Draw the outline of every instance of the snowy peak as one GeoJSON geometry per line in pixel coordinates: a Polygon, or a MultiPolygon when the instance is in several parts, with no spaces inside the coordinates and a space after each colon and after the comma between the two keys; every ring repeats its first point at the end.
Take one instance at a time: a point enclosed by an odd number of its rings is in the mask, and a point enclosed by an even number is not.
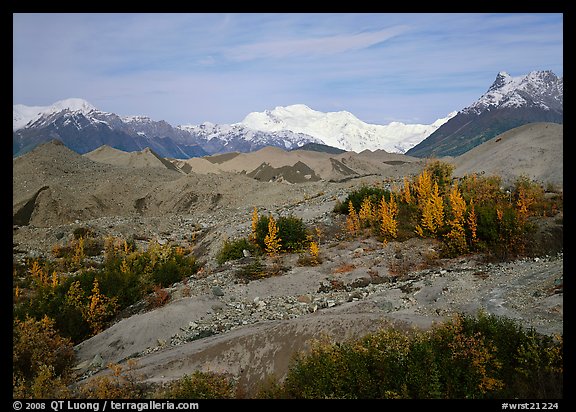
{"type": "Polygon", "coordinates": [[[177,157],[186,158],[208,154],[191,139],[189,134],[168,124],[164,121],[154,121],[146,116],[131,116],[121,117],[115,114],[98,110],[85,100],[73,98],[60,101],[45,107],[29,107],[22,105],[14,105],[13,140],[13,156],[24,154],[48,139],[59,139],[69,148],[81,154],[91,151],[104,144],[129,152],[142,150],[147,147],[165,157],[177,157]]]}
{"type": "Polygon", "coordinates": [[[182,125],[177,127],[188,133],[199,141],[203,141],[208,151],[213,153],[234,151],[247,152],[258,150],[267,146],[273,146],[288,150],[294,149],[308,143],[323,143],[318,139],[305,134],[280,129],[271,131],[263,131],[250,128],[241,123],[231,124],[222,124],[220,125],[207,122],[198,125],[182,125]]]}
{"type": "Polygon", "coordinates": [[[272,131],[289,130],[293,132],[307,133],[314,129],[316,137],[322,138],[322,130],[326,131],[327,125],[340,127],[349,123],[360,125],[366,124],[350,113],[345,111],[326,113],[314,110],[303,104],[296,104],[284,107],[277,107],[272,110],[266,110],[263,112],[253,112],[247,115],[241,124],[252,129],[262,131],[272,131]]]}
{"type": "MultiPolygon", "coordinates": [[[[453,113],[428,125],[393,122],[388,125],[367,124],[348,111],[326,112],[316,111],[303,104],[296,104],[248,114],[241,123],[219,125],[208,122],[197,125],[183,125],[174,127],[164,121],[155,121],[147,116],[120,116],[98,110],[84,99],[66,99],[46,107],[30,107],[14,104],[14,145],[24,149],[33,144],[33,138],[40,130],[61,136],[68,133],[70,141],[74,140],[73,134],[97,134],[98,138],[117,139],[119,134],[125,137],[128,147],[139,150],[153,140],[169,138],[175,145],[198,146],[210,154],[231,151],[250,152],[269,145],[291,150],[309,143],[323,144],[349,151],[361,152],[365,150],[383,150],[396,153],[404,153],[427,137],[452,117],[453,113]]],[[[184,153],[171,151],[173,157],[186,157],[184,153]]]]}
{"type": "Polygon", "coordinates": [[[49,106],[27,106],[19,104],[13,105],[13,131],[26,127],[29,124],[33,123],[43,116],[47,116],[64,111],[75,112],[80,112],[83,114],[87,114],[97,109],[91,104],[84,99],[76,98],[69,98],[57,102],[49,106]]]}
{"type": "Polygon", "coordinates": [[[85,114],[98,109],[84,99],[76,98],[71,98],[59,101],[50,106],[48,112],[59,112],[64,110],[68,110],[72,112],[76,112],[79,111],[85,114]]]}
{"type": "Polygon", "coordinates": [[[454,111],[450,113],[446,116],[447,117],[441,118],[432,123],[432,125],[433,127],[438,128],[440,127],[447,122],[452,118],[457,115],[458,111],[454,111]]]}
{"type": "MultiPolygon", "coordinates": [[[[510,76],[507,72],[503,71],[499,72],[494,82],[490,87],[488,90],[488,93],[493,92],[497,92],[502,89],[506,88],[506,86],[512,84],[510,83],[514,83],[515,79],[510,76]]],[[[518,78],[516,79],[520,79],[522,78],[518,78]]]]}
{"type": "Polygon", "coordinates": [[[455,112],[442,119],[439,119],[430,125],[414,124],[406,124],[399,122],[393,122],[388,125],[378,125],[365,123],[347,111],[331,112],[326,113],[314,110],[303,104],[296,104],[290,106],[280,107],[262,112],[255,112],[248,114],[240,124],[248,128],[264,132],[274,132],[287,131],[308,135],[320,140],[325,144],[350,151],[360,152],[364,150],[385,150],[391,152],[403,153],[421,141],[456,114],[455,112]]]}
{"type": "Polygon", "coordinates": [[[463,110],[464,113],[473,113],[480,114],[487,110],[492,110],[499,107],[503,108],[510,107],[514,108],[525,107],[537,107],[546,110],[562,110],[563,102],[563,79],[558,77],[551,71],[532,71],[526,75],[514,77],[503,71],[498,74],[494,82],[490,87],[485,94],[480,97],[474,104],[463,110]]]}
{"type": "Polygon", "coordinates": [[[516,127],[529,123],[542,122],[563,124],[563,79],[558,77],[550,70],[544,71],[533,71],[523,76],[510,76],[505,70],[498,73],[495,80],[485,93],[472,105],[462,110],[419,144],[407,151],[407,155],[422,157],[458,156],[496,136],[516,127]]]}
{"type": "Polygon", "coordinates": [[[297,104],[284,107],[280,106],[273,109],[262,112],[253,112],[247,115],[240,124],[251,129],[261,131],[274,132],[284,130],[290,130],[296,132],[292,129],[297,129],[301,128],[307,124],[322,117],[322,113],[311,109],[307,106],[302,104],[297,104]]]}

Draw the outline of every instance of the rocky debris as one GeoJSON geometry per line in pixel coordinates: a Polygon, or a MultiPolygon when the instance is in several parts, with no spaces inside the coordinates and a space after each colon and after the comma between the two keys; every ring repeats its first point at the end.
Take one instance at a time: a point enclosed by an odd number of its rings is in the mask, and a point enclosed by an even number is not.
{"type": "MultiPolygon", "coordinates": [[[[172,328],[151,328],[155,336],[148,339],[148,345],[107,353],[94,353],[87,344],[78,354],[80,358],[91,359],[97,354],[105,357],[106,362],[117,362],[126,358],[126,354],[140,358],[155,352],[267,322],[295,320],[319,313],[353,310],[361,316],[366,313],[386,318],[419,323],[423,319],[445,319],[459,312],[474,314],[480,310],[517,319],[522,324],[547,334],[562,333],[563,298],[555,288],[563,270],[563,254],[535,259],[526,259],[504,263],[485,263],[472,257],[441,261],[438,266],[412,271],[403,275],[395,275],[387,270],[384,262],[394,257],[398,245],[376,248],[369,238],[340,244],[345,249],[327,259],[324,265],[313,267],[293,267],[283,275],[246,282],[241,282],[236,273],[244,265],[243,261],[229,262],[214,270],[176,284],[167,289],[172,298],[168,305],[179,305],[180,309],[168,311],[172,328]],[[334,273],[333,267],[340,268],[342,262],[349,262],[349,256],[354,256],[355,269],[345,273],[334,273]],[[364,246],[361,256],[356,253],[361,242],[364,246]],[[205,302],[200,306],[194,306],[195,302],[205,302]]],[[[404,253],[413,256],[423,247],[424,239],[404,242],[404,253]]],[[[142,310],[140,323],[161,322],[162,316],[149,317],[142,310]]],[[[112,325],[109,340],[127,339],[114,334],[112,325]]],[[[105,335],[100,345],[108,346],[105,335]]],[[[331,250],[327,244],[323,250],[331,250]]],[[[91,339],[97,342],[98,336],[91,339]]]]}
{"type": "MultiPolygon", "coordinates": [[[[438,241],[417,238],[385,245],[371,238],[347,239],[342,230],[346,218],[332,212],[337,202],[342,202],[351,191],[363,185],[379,184],[388,188],[401,184],[404,176],[419,172],[420,164],[390,166],[389,175],[376,175],[336,182],[321,181],[296,184],[260,182],[241,175],[183,175],[165,170],[158,175],[144,169],[128,174],[124,171],[116,176],[113,168],[70,157],[54,172],[48,165],[53,159],[37,156],[30,165],[15,160],[15,187],[14,212],[21,210],[22,221],[13,224],[13,253],[15,265],[31,258],[51,257],[54,244],[64,245],[72,239],[74,230],[88,227],[97,238],[112,236],[133,240],[139,250],[145,250],[152,241],[190,248],[203,265],[201,272],[166,289],[171,298],[165,306],[151,310],[144,300],[126,309],[113,325],[77,346],[79,373],[92,374],[110,362],[122,362],[135,356],[148,367],[150,380],[175,379],[198,368],[218,367],[234,374],[241,373],[238,364],[254,370],[254,379],[265,371],[282,373],[294,351],[306,340],[321,331],[337,337],[358,336],[374,329],[380,321],[397,321],[420,327],[427,327],[458,312],[475,313],[479,310],[516,319],[524,325],[548,334],[563,333],[563,254],[496,264],[484,263],[478,255],[446,260],[430,258],[438,254],[438,241]],[[238,276],[238,272],[257,257],[245,254],[242,259],[218,265],[215,258],[225,239],[248,237],[253,207],[258,207],[259,214],[292,215],[303,219],[306,225],[323,229],[320,253],[322,263],[316,266],[299,266],[297,254],[282,256],[282,269],[274,276],[249,281],[238,276]],[[262,348],[250,341],[256,337],[269,341],[260,361],[250,358],[262,348]],[[276,353],[283,353],[282,364],[269,363],[276,353]],[[174,357],[174,365],[159,363],[164,355],[174,357]],[[233,352],[236,337],[247,345],[233,352]],[[75,166],[87,168],[83,173],[74,173],[75,166]],[[94,187],[94,173],[101,177],[94,187]],[[45,184],[50,187],[37,194],[45,184]]],[[[562,247],[561,232],[546,231],[552,234],[562,247]]],[[[102,264],[102,256],[93,256],[93,264],[102,264]]],[[[263,259],[266,270],[270,263],[263,259]]]]}
{"type": "MultiPolygon", "coordinates": [[[[148,345],[135,351],[134,336],[126,331],[127,325],[119,326],[120,335],[113,334],[114,326],[108,329],[111,334],[106,341],[106,332],[93,338],[78,351],[79,359],[84,360],[85,378],[97,372],[94,365],[88,366],[93,359],[103,359],[105,364],[134,358],[148,382],[157,382],[178,378],[199,368],[229,373],[247,380],[246,373],[254,380],[265,370],[280,376],[287,371],[287,361],[301,345],[293,346],[291,342],[303,342],[314,335],[301,325],[314,324],[315,333],[326,333],[338,339],[344,336],[360,336],[376,329],[379,324],[396,323],[411,327],[428,327],[457,313],[476,314],[479,310],[515,319],[522,325],[550,335],[563,333],[563,294],[555,289],[563,272],[563,254],[503,263],[486,263],[472,256],[443,261],[441,265],[413,271],[401,276],[386,274],[378,262],[394,257],[395,245],[374,249],[365,244],[365,253],[354,262],[359,266],[361,261],[373,271],[378,270],[385,282],[358,284],[355,273],[333,274],[331,268],[338,265],[357,249],[358,242],[350,242],[324,267],[294,267],[283,275],[244,283],[238,282],[235,273],[242,263],[232,262],[202,277],[175,284],[168,290],[173,298],[166,307],[166,315],[158,316],[158,311],[139,314],[130,328],[141,331],[146,324],[151,333],[148,345]],[[182,292],[185,285],[191,286],[192,296],[184,297],[182,292]],[[265,349],[268,354],[258,361],[253,356],[265,349]],[[172,323],[172,333],[163,326],[165,322],[172,323]],[[212,292],[217,289],[224,293],[218,297],[212,292]],[[263,340],[254,347],[256,336],[263,340]],[[271,339],[281,331],[282,338],[271,339]],[[269,364],[272,353],[276,363],[269,364]],[[100,347],[100,352],[91,349],[100,347]],[[285,360],[279,363],[278,356],[285,360]]],[[[422,245],[419,241],[405,244],[405,253],[413,256],[422,245]]]]}
{"type": "MultiPolygon", "coordinates": [[[[310,226],[318,225],[331,226],[336,225],[339,217],[332,213],[335,203],[344,199],[355,185],[370,184],[381,180],[374,176],[343,184],[322,182],[294,185],[274,189],[272,194],[268,191],[255,191],[246,196],[234,195],[234,202],[227,201],[222,207],[213,207],[209,210],[190,210],[185,213],[177,213],[170,211],[160,215],[145,215],[125,213],[115,215],[83,219],[77,219],[70,223],[53,225],[44,227],[33,224],[25,225],[14,225],[13,230],[14,241],[19,246],[13,248],[15,261],[22,261],[27,258],[50,257],[52,248],[57,243],[66,243],[74,229],[81,227],[91,227],[97,237],[112,236],[135,240],[137,246],[142,250],[146,249],[150,241],[154,240],[160,243],[169,243],[196,249],[197,254],[202,260],[211,264],[225,239],[234,239],[247,236],[250,231],[250,218],[253,208],[257,207],[261,216],[270,213],[287,216],[292,215],[303,219],[304,223],[310,226]],[[252,201],[245,200],[249,197],[252,201]]],[[[239,186],[238,192],[245,191],[239,186]]]]}

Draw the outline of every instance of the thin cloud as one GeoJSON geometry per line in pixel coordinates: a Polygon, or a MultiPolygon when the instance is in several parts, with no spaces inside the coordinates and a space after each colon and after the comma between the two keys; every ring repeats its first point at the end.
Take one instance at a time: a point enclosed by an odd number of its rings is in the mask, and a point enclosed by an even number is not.
{"type": "Polygon", "coordinates": [[[394,37],[408,30],[408,26],[401,25],[378,31],[339,35],[325,37],[288,40],[280,40],[250,44],[236,47],[228,51],[227,56],[236,60],[249,60],[267,58],[282,58],[304,56],[315,56],[330,55],[342,53],[349,51],[363,49],[381,43],[394,37]]]}
{"type": "Polygon", "coordinates": [[[514,76],[525,74],[532,70],[551,70],[559,76],[563,76],[563,14],[415,14],[342,13],[324,14],[267,14],[263,13],[203,14],[15,14],[13,30],[13,102],[34,106],[48,105],[71,96],[82,97],[100,109],[128,115],[142,114],[174,124],[211,122],[230,123],[241,121],[247,113],[300,102],[320,111],[347,110],[366,122],[416,119],[419,123],[430,123],[452,111],[470,104],[482,94],[502,69],[514,76]]]}

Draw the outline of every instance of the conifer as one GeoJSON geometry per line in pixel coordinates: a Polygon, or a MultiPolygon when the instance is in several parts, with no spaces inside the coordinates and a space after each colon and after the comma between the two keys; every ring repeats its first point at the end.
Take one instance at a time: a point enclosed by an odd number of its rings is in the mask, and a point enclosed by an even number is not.
{"type": "Polygon", "coordinates": [[[360,227],[367,227],[371,225],[373,220],[373,216],[374,216],[372,203],[369,197],[365,197],[362,202],[360,210],[358,214],[359,224],[360,227]]]}
{"type": "Polygon", "coordinates": [[[404,185],[402,193],[402,196],[405,203],[409,204],[412,202],[412,198],[410,190],[410,185],[407,177],[404,177],[404,185]]]}
{"type": "Polygon", "coordinates": [[[281,247],[281,240],[278,236],[278,229],[275,221],[272,215],[270,215],[268,225],[268,233],[265,237],[264,241],[267,253],[271,256],[275,256],[279,251],[281,247]]]}
{"type": "Polygon", "coordinates": [[[467,226],[470,232],[470,239],[472,244],[475,244],[477,241],[477,220],[473,201],[471,198],[470,203],[470,209],[467,218],[467,226]]]}
{"type": "Polygon", "coordinates": [[[352,203],[352,201],[349,201],[349,211],[346,223],[347,225],[347,229],[348,233],[354,236],[354,235],[359,234],[358,233],[360,229],[360,221],[357,213],[352,203]]]}
{"type": "Polygon", "coordinates": [[[380,219],[381,231],[385,238],[397,238],[397,225],[398,223],[396,218],[398,211],[398,207],[393,194],[390,194],[390,201],[386,203],[385,197],[383,196],[380,203],[380,219]]]}
{"type": "Polygon", "coordinates": [[[449,193],[449,199],[451,210],[451,217],[448,221],[449,230],[446,236],[447,240],[447,244],[451,252],[451,253],[458,254],[466,252],[467,248],[464,224],[465,226],[465,218],[466,204],[457,186],[458,185],[453,185],[451,190],[449,193]]]}
{"type": "Polygon", "coordinates": [[[252,213],[251,224],[251,233],[249,237],[250,240],[255,241],[256,241],[257,237],[257,228],[259,219],[258,212],[257,208],[255,206],[252,213]]]}

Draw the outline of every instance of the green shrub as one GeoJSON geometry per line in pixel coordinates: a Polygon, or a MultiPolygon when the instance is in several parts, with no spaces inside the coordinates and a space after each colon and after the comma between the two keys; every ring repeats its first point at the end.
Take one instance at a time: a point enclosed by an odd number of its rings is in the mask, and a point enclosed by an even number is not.
{"type": "MultiPolygon", "coordinates": [[[[293,252],[298,252],[305,248],[308,243],[308,231],[302,219],[292,216],[282,216],[277,219],[276,224],[278,231],[277,235],[280,239],[280,251],[293,252]]],[[[264,242],[265,238],[268,234],[268,230],[269,216],[261,216],[258,221],[256,226],[255,241],[261,250],[265,250],[266,247],[264,242]]]]}
{"type": "Polygon", "coordinates": [[[292,398],[343,398],[366,399],[401,398],[405,384],[406,363],[409,341],[405,333],[395,329],[386,329],[374,334],[370,334],[360,339],[334,344],[315,342],[310,353],[299,356],[290,368],[284,384],[284,390],[287,397],[292,398]]]}
{"type": "Polygon", "coordinates": [[[334,212],[347,215],[349,212],[349,202],[351,201],[353,206],[356,211],[359,211],[365,198],[369,198],[374,206],[379,205],[383,195],[388,203],[390,199],[390,191],[377,187],[372,187],[363,185],[363,186],[349,194],[342,203],[337,203],[334,209],[334,212]]]}
{"type": "Polygon", "coordinates": [[[437,325],[428,331],[410,333],[392,329],[386,329],[355,340],[335,344],[315,343],[310,352],[299,354],[291,365],[286,378],[281,385],[272,385],[270,392],[263,390],[260,395],[264,397],[273,394],[278,397],[297,398],[509,398],[555,399],[562,398],[562,349],[562,339],[555,339],[522,328],[510,319],[480,313],[477,317],[459,315],[450,321],[437,325]]]}
{"type": "Polygon", "coordinates": [[[256,258],[251,262],[243,266],[236,271],[235,276],[246,281],[260,279],[267,276],[266,268],[265,267],[260,259],[261,258],[256,258]]]}
{"type": "Polygon", "coordinates": [[[124,271],[121,269],[122,259],[114,259],[114,265],[110,260],[105,267],[98,271],[98,277],[101,290],[105,295],[117,297],[120,308],[125,308],[135,303],[142,298],[153,285],[151,280],[147,279],[147,275],[144,271],[146,262],[148,262],[147,258],[142,256],[138,259],[136,259],[128,266],[129,270],[124,271]]]}
{"type": "Polygon", "coordinates": [[[166,388],[158,392],[158,398],[169,399],[231,399],[235,398],[235,385],[233,381],[224,375],[216,373],[210,372],[195,371],[193,374],[185,376],[172,383],[166,388]]]}
{"type": "Polygon", "coordinates": [[[155,286],[157,284],[163,287],[171,286],[174,283],[181,281],[185,278],[191,276],[197,272],[198,266],[195,257],[192,255],[184,256],[175,254],[168,260],[157,265],[152,272],[152,282],[155,286]]]}
{"type": "Polygon", "coordinates": [[[13,396],[19,398],[37,398],[60,397],[67,393],[66,384],[71,378],[72,367],[75,357],[72,342],[68,339],[61,336],[56,330],[54,321],[47,317],[37,320],[28,317],[23,321],[16,319],[13,323],[13,396]]]}
{"type": "Polygon", "coordinates": [[[281,250],[292,252],[296,252],[302,250],[308,244],[308,233],[305,225],[302,219],[292,216],[282,216],[277,220],[278,236],[282,239],[281,243],[282,245],[281,250]]]}
{"type": "Polygon", "coordinates": [[[71,308],[65,304],[65,297],[71,285],[74,281],[78,280],[85,294],[90,295],[96,271],[81,272],[73,278],[69,278],[65,279],[55,287],[49,285],[37,286],[26,299],[22,299],[18,304],[14,306],[14,318],[23,321],[28,317],[39,320],[47,316],[55,322],[55,327],[59,334],[66,338],[70,338],[74,343],[78,343],[89,335],[90,329],[86,322],[82,319],[82,314],[75,308],[71,308]]]}
{"type": "Polygon", "coordinates": [[[248,250],[252,254],[256,254],[257,250],[256,246],[245,238],[241,238],[234,240],[225,240],[221,249],[216,256],[216,260],[218,264],[222,264],[228,261],[240,259],[244,257],[243,250],[248,250]]]}
{"type": "Polygon", "coordinates": [[[496,207],[488,205],[478,207],[476,212],[477,216],[477,237],[486,250],[501,259],[507,259],[522,255],[528,239],[527,235],[533,228],[528,222],[524,222],[519,218],[518,211],[514,208],[505,204],[496,207]],[[501,214],[499,219],[498,214],[499,209],[501,214]]]}
{"type": "Polygon", "coordinates": [[[494,344],[497,349],[497,358],[502,366],[497,372],[496,377],[509,384],[499,392],[498,397],[530,397],[539,398],[545,394],[536,395],[539,390],[561,396],[562,390],[562,382],[557,379],[562,377],[550,373],[549,366],[553,368],[562,368],[561,358],[554,354],[554,350],[561,350],[561,346],[550,337],[538,334],[532,329],[526,330],[516,320],[480,312],[476,317],[468,315],[461,315],[462,329],[465,334],[470,335],[478,333],[494,344]],[[518,372],[523,369],[524,374],[518,372]],[[527,352],[525,348],[531,348],[527,352]]]}
{"type": "Polygon", "coordinates": [[[426,166],[426,170],[427,170],[431,173],[432,181],[437,182],[440,194],[445,194],[447,190],[450,186],[452,182],[452,174],[454,170],[455,166],[453,164],[438,160],[434,160],[426,166]]]}
{"type": "MultiPolygon", "coordinates": [[[[118,305],[115,309],[119,311],[135,303],[153,291],[155,287],[164,288],[193,275],[198,271],[199,265],[192,254],[186,255],[182,249],[163,245],[153,244],[146,252],[137,252],[126,242],[126,248],[109,246],[109,251],[104,267],[90,270],[82,268],[73,276],[65,277],[58,276],[59,280],[57,285],[53,285],[50,277],[42,282],[32,278],[27,284],[30,288],[26,291],[26,295],[19,298],[13,309],[14,318],[23,320],[28,316],[40,320],[45,314],[54,320],[57,330],[65,337],[70,338],[76,344],[90,336],[91,330],[78,307],[66,303],[66,298],[72,284],[78,282],[78,293],[85,305],[92,294],[95,280],[99,283],[99,289],[101,294],[118,305]]],[[[36,265],[44,277],[52,271],[51,265],[36,265]]],[[[110,313],[110,320],[116,313],[110,313]]]]}

